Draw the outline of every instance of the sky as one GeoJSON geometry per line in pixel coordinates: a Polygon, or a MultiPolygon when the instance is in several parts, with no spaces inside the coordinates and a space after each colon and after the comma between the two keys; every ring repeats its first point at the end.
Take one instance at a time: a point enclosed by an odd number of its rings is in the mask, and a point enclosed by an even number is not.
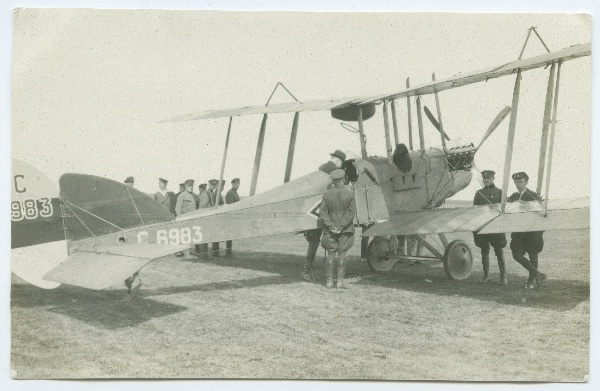
{"type": "MultiPolygon", "coordinates": [[[[373,94],[404,89],[407,76],[413,85],[429,82],[434,71],[438,79],[460,73],[500,65],[517,59],[529,27],[534,25],[552,50],[591,41],[591,18],[581,14],[417,14],[384,13],[234,12],[205,11],[23,9],[14,13],[14,38],[12,116],[12,156],[33,164],[55,181],[65,172],[94,174],[121,181],[133,174],[138,190],[156,192],[158,176],[169,179],[171,189],[190,177],[200,183],[219,176],[228,122],[227,118],[174,123],[160,122],[180,114],[223,108],[264,104],[278,81],[284,83],[300,101],[373,94]]],[[[550,192],[555,198],[590,195],[591,58],[570,61],[562,66],[555,154],[550,192]]],[[[496,114],[511,102],[515,76],[509,76],[439,94],[445,130],[458,145],[478,142],[496,114]]],[[[358,136],[343,129],[329,112],[301,113],[292,178],[312,172],[336,150],[360,152],[358,136]]],[[[523,73],[512,173],[526,170],[535,184],[548,68],[523,73]]],[[[262,116],[234,117],[224,179],[242,178],[241,195],[248,194],[256,145],[262,116]]],[[[282,184],[293,113],[269,115],[257,192],[282,184]]],[[[478,152],[475,159],[480,170],[493,169],[501,179],[508,125],[508,117],[478,152]]],[[[376,115],[365,123],[369,155],[386,155],[381,106],[376,115]]],[[[400,139],[407,142],[406,98],[397,102],[400,139]]],[[[439,135],[424,116],[426,147],[440,147],[439,135]]],[[[532,35],[522,57],[545,53],[543,45],[532,35]]],[[[472,185],[454,198],[470,200],[479,183],[474,179],[472,185]]],[[[279,88],[271,102],[285,102],[293,99],[279,88]]],[[[423,103],[435,112],[433,95],[423,96],[423,103]]],[[[415,105],[413,100],[413,132],[417,133],[415,105]]]]}

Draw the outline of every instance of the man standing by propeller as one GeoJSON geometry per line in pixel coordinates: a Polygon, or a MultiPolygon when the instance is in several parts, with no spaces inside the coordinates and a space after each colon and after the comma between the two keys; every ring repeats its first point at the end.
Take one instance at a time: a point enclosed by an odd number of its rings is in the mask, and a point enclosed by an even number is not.
{"type": "MultiPolygon", "coordinates": [[[[479,234],[476,232],[473,233],[475,245],[481,249],[481,254],[484,274],[481,282],[484,283],[491,281],[489,274],[489,270],[490,264],[489,260],[490,246],[492,247],[497,258],[500,275],[501,284],[506,285],[508,284],[503,253],[503,249],[507,243],[506,236],[504,233],[488,234],[479,234]]],[[[485,170],[481,172],[483,180],[484,187],[476,192],[473,203],[475,206],[480,205],[497,204],[501,202],[503,192],[494,185],[495,172],[491,170],[485,170]]]]}
{"type": "MultiPolygon", "coordinates": [[[[538,271],[538,255],[543,249],[544,244],[543,237],[543,231],[534,231],[530,232],[515,232],[511,233],[511,240],[510,247],[512,251],[513,258],[526,269],[529,271],[529,277],[525,289],[533,289],[533,282],[535,281],[538,287],[542,285],[547,276],[545,274],[538,271]],[[527,252],[529,259],[524,256],[527,252]]],[[[514,193],[506,200],[509,202],[541,201],[541,197],[535,192],[527,188],[529,176],[524,172],[518,172],[512,175],[513,180],[518,191],[514,193]]]]}
{"type": "Polygon", "coordinates": [[[327,277],[326,288],[333,288],[333,271],[336,254],[338,258],[338,277],[337,288],[342,289],[347,289],[344,281],[346,265],[346,253],[352,246],[354,242],[354,217],[356,213],[356,204],[354,193],[344,187],[345,172],[341,169],[336,169],[329,174],[333,184],[333,188],[324,193],[320,207],[319,216],[324,225],[321,245],[327,250],[326,275],[327,277]]]}

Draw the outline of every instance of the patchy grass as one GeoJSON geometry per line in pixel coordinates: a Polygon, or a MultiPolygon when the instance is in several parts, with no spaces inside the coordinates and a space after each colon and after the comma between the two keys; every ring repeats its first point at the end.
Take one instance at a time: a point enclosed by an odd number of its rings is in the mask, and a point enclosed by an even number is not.
{"type": "MultiPolygon", "coordinates": [[[[525,292],[526,273],[506,252],[510,285],[480,284],[481,266],[478,253],[472,277],[464,282],[447,281],[440,263],[399,264],[389,273],[375,274],[358,258],[358,242],[352,250],[347,273],[351,289],[344,291],[328,290],[321,284],[304,283],[299,278],[306,244],[302,235],[286,235],[234,242],[237,258],[198,262],[174,257],[148,265],[142,272],[144,285],[131,302],[118,301],[126,295],[122,286],[99,292],[66,286],[51,290],[40,289],[13,279],[11,302],[12,324],[12,367],[18,378],[181,378],[416,379],[510,381],[582,381],[588,373],[589,341],[589,231],[546,232],[546,247],[540,258],[541,269],[550,276],[545,287],[540,291],[525,292]]],[[[316,274],[323,280],[324,271],[321,259],[316,264],[316,274]]],[[[492,261],[492,275],[498,282],[497,267],[492,261]]],[[[472,243],[471,235],[454,235],[452,239],[460,237],[472,243]]]]}

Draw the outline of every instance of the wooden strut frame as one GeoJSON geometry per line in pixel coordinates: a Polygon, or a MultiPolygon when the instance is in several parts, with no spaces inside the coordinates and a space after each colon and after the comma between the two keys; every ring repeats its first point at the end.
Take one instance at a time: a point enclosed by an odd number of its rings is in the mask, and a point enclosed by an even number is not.
{"type": "Polygon", "coordinates": [[[215,209],[219,206],[220,196],[223,189],[222,183],[226,161],[230,136],[232,125],[232,117],[230,117],[227,134],[226,139],[222,161],[219,178],[219,181],[217,187],[216,199],[214,207],[215,209]]]}
{"type": "Polygon", "coordinates": [[[520,88],[521,76],[521,70],[519,67],[517,74],[513,94],[510,116],[509,126],[506,150],[502,190],[501,211],[504,212],[507,201],[507,194],[510,175],[510,171],[512,160],[512,156],[514,145],[515,132],[518,109],[520,88]]]}
{"type": "Polygon", "coordinates": [[[549,144],[548,147],[548,160],[547,164],[548,166],[547,171],[545,192],[544,211],[544,216],[547,217],[547,211],[549,195],[549,189],[551,174],[552,161],[553,155],[554,143],[556,124],[556,120],[558,100],[559,91],[560,79],[561,62],[559,60],[558,67],[556,77],[556,84],[555,89],[553,106],[552,121],[549,144]]]}

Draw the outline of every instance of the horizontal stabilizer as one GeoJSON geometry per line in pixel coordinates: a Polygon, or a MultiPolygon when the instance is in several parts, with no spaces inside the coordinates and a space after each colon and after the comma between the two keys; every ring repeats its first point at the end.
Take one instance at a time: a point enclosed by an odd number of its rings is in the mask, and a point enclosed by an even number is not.
{"type": "Polygon", "coordinates": [[[393,216],[388,220],[384,222],[376,224],[364,233],[362,236],[415,235],[416,234],[428,234],[476,231],[495,218],[500,215],[496,205],[485,205],[466,208],[451,208],[427,209],[404,213],[393,216]]]}
{"type": "Polygon", "coordinates": [[[75,252],[59,265],[50,271],[44,276],[45,280],[72,285],[95,290],[105,289],[122,282],[150,262],[155,259],[187,249],[190,246],[178,246],[147,244],[123,244],[123,245],[107,247],[95,252],[75,252]]]}
{"type": "Polygon", "coordinates": [[[543,207],[543,201],[513,203],[507,205],[506,212],[491,222],[479,232],[483,234],[492,233],[523,232],[559,230],[584,229],[589,229],[590,225],[590,220],[589,197],[572,200],[550,200],[549,202],[547,215],[545,215],[543,207]]]}

